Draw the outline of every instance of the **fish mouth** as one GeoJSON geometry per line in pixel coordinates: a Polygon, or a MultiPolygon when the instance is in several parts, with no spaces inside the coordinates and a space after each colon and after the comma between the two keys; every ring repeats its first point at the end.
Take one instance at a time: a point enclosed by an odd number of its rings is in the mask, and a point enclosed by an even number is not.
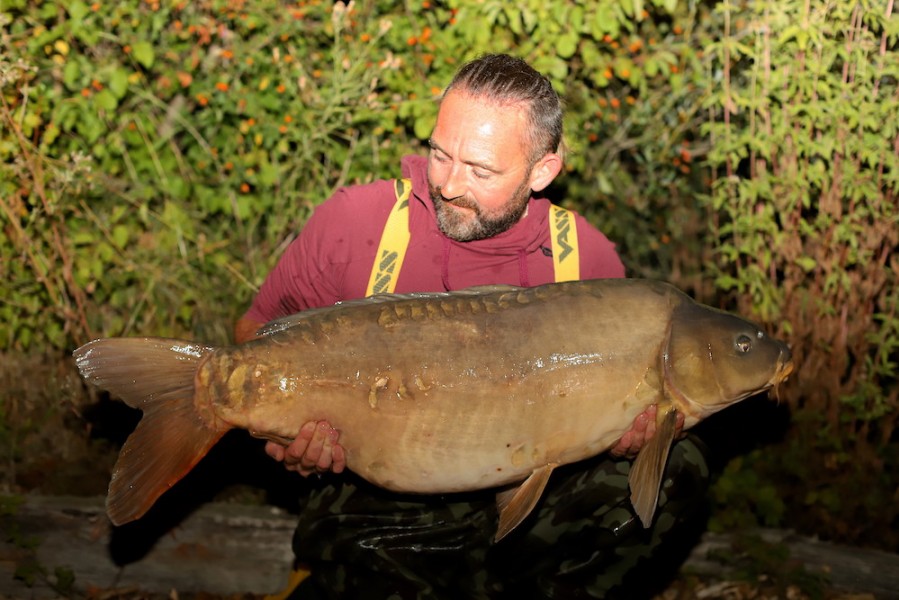
{"type": "Polygon", "coordinates": [[[781,401],[780,392],[780,385],[787,381],[788,377],[793,373],[795,366],[788,349],[786,355],[782,354],[778,362],[777,368],[768,385],[769,393],[769,397],[773,397],[779,405],[781,401]]]}
{"type": "Polygon", "coordinates": [[[793,372],[795,368],[790,352],[788,350],[782,353],[778,360],[778,364],[774,374],[769,384],[769,385],[773,387],[785,382],[793,372]]]}

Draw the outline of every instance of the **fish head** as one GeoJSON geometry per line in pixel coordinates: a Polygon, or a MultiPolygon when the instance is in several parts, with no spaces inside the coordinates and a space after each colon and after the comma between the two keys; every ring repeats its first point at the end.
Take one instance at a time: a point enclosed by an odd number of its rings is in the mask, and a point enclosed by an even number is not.
{"type": "Polygon", "coordinates": [[[685,413],[688,426],[736,402],[779,385],[793,370],[791,351],[785,343],[769,336],[757,325],[736,315],[691,301],[685,301],[673,310],[667,346],[662,357],[666,392],[677,409],[685,413]]]}

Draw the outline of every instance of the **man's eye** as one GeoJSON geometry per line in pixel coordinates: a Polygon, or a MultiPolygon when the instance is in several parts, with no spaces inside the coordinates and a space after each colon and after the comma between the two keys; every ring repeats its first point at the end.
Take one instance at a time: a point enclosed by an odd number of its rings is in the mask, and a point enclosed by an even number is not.
{"type": "Polygon", "coordinates": [[[485,179],[489,178],[491,174],[489,172],[476,169],[472,171],[476,178],[485,179]]]}

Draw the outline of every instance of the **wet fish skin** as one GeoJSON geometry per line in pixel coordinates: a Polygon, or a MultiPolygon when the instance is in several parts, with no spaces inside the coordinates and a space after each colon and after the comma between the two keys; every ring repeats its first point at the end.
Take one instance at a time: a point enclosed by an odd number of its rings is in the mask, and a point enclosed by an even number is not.
{"type": "Polygon", "coordinates": [[[611,447],[650,404],[659,404],[660,432],[639,455],[631,483],[643,522],[651,519],[673,429],[663,425],[674,410],[685,414],[687,427],[727,405],[782,382],[793,368],[788,348],[748,321],[697,303],[668,284],[644,280],[597,280],[554,284],[532,288],[491,287],[441,294],[416,294],[368,299],[301,313],[269,324],[260,338],[238,346],[213,349],[181,341],[152,338],[110,338],[89,343],[74,353],[83,376],[145,412],[143,419],[124,446],[110,486],[108,513],[115,524],[139,518],[166,489],[183,476],[229,428],[244,428],[257,437],[285,442],[293,439],[306,421],[327,420],[340,430],[349,468],[373,483],[398,492],[441,493],[513,486],[497,497],[502,511],[498,539],[517,525],[536,503],[554,467],[601,453],[611,447]]]}

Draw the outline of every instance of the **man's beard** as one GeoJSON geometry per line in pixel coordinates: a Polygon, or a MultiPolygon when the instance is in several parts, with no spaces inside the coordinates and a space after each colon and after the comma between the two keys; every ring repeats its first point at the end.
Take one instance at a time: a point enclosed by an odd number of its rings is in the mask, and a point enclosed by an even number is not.
{"type": "Polygon", "coordinates": [[[486,239],[505,232],[521,219],[527,209],[531,191],[526,178],[514,192],[509,202],[500,209],[488,213],[484,211],[472,200],[465,196],[448,201],[443,198],[440,188],[428,183],[430,197],[435,207],[438,227],[443,234],[456,241],[465,242],[486,239]],[[470,210],[460,211],[446,204],[451,204],[470,210]]]}

